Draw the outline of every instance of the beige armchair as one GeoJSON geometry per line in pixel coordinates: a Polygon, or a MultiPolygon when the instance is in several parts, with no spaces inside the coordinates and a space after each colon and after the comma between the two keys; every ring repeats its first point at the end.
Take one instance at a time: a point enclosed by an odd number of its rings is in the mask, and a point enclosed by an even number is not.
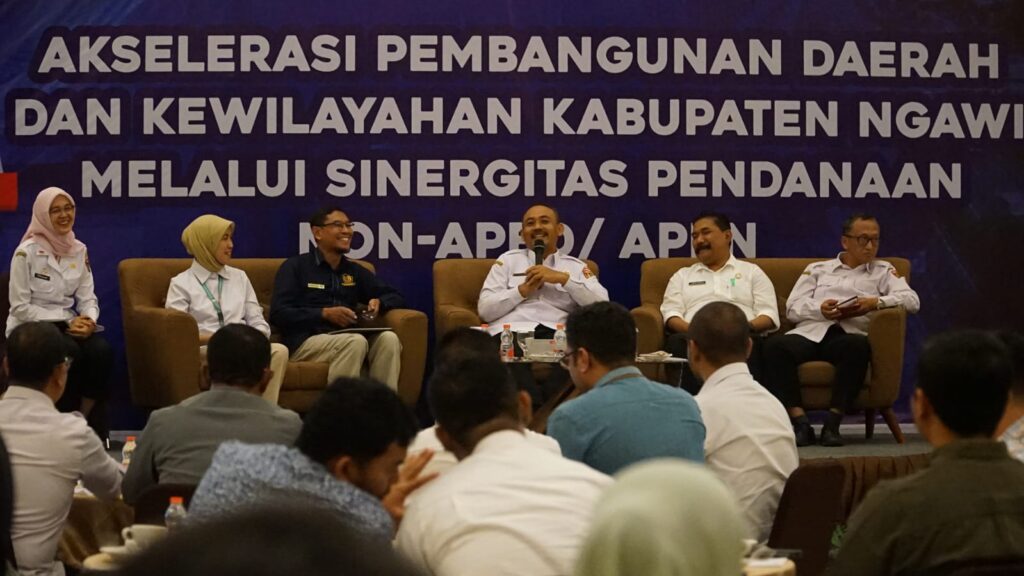
{"type": "MultiPolygon", "coordinates": [[[[188,268],[192,259],[125,259],[118,266],[126,351],[133,402],[140,407],[156,408],[174,404],[199,392],[199,333],[195,320],[188,314],[164,308],[167,290],[172,277],[188,268]]],[[[427,342],[427,316],[422,312],[406,309],[395,309],[385,314],[381,321],[394,330],[402,343],[401,364],[398,393],[408,405],[416,405],[424,376],[427,342]]],[[[316,362],[289,362],[279,399],[279,405],[301,412],[307,411],[327,384],[328,364],[316,362]]],[[[234,259],[230,264],[246,272],[264,309],[264,315],[268,316],[275,276],[283,260],[274,258],[234,259]]],[[[374,266],[366,262],[356,261],[373,272],[374,266]]]]}
{"type": "MultiPolygon", "coordinates": [[[[482,322],[476,310],[480,291],[495,259],[445,259],[434,262],[433,271],[435,336],[439,340],[448,332],[455,328],[469,326],[479,326],[482,322]]],[[[587,266],[595,275],[599,275],[599,267],[592,261],[586,260],[587,266]]]]}
{"type": "MultiPolygon", "coordinates": [[[[868,335],[872,351],[871,364],[865,386],[858,396],[857,405],[864,410],[866,418],[866,435],[869,439],[873,434],[876,411],[880,412],[898,442],[903,443],[903,436],[892,407],[899,393],[902,372],[906,325],[906,313],[901,307],[875,312],[871,318],[868,335]]],[[[641,353],[660,350],[664,343],[664,324],[660,308],[669,279],[678,270],[698,261],[694,258],[665,258],[645,261],[641,267],[640,306],[631,311],[639,331],[638,349],[641,353]]],[[[775,288],[783,324],[779,332],[785,332],[794,326],[785,319],[786,300],[807,264],[824,259],[816,258],[756,258],[745,260],[759,265],[771,280],[775,288]]],[[[804,407],[816,410],[829,408],[830,388],[835,375],[834,367],[827,362],[815,361],[802,364],[798,369],[804,407]]],[[[894,265],[900,275],[910,281],[910,262],[903,258],[883,258],[894,265]]],[[[659,376],[650,368],[645,368],[650,378],[659,376]]]]}

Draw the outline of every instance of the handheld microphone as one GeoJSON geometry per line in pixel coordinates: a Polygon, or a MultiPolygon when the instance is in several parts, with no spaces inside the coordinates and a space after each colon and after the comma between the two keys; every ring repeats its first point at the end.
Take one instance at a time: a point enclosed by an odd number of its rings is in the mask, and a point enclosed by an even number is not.
{"type": "Polygon", "coordinates": [[[541,265],[543,261],[544,257],[544,253],[546,249],[546,243],[541,239],[539,238],[534,240],[532,250],[535,256],[535,265],[541,265]]]}

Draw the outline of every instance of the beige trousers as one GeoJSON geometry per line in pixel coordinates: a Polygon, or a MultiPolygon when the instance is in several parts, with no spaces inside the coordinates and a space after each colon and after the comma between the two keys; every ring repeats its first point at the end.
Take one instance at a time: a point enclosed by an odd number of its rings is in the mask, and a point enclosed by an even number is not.
{"type": "Polygon", "coordinates": [[[341,377],[359,377],[362,373],[364,361],[369,365],[368,376],[397,391],[400,365],[401,344],[395,332],[387,331],[368,335],[350,333],[346,334],[322,334],[312,336],[305,340],[291,358],[295,361],[314,361],[327,362],[329,366],[329,382],[341,377]]]}

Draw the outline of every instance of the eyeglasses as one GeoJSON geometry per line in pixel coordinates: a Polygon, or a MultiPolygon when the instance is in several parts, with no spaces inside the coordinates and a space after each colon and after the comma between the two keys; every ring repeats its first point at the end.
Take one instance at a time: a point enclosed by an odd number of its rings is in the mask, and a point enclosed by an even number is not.
{"type": "Polygon", "coordinates": [[[567,369],[569,368],[569,362],[570,358],[574,357],[581,349],[576,349],[570,352],[566,352],[563,356],[559,361],[559,364],[562,368],[567,369]]]}
{"type": "Polygon", "coordinates": [[[355,227],[356,223],[352,222],[341,222],[335,221],[333,222],[328,222],[324,223],[321,227],[334,228],[347,229],[351,230],[355,227]]]}
{"type": "Polygon", "coordinates": [[[52,208],[48,211],[51,216],[57,216],[61,214],[74,214],[76,210],[76,206],[69,204],[62,207],[52,208]]]}
{"type": "Polygon", "coordinates": [[[848,238],[855,240],[860,247],[866,247],[870,241],[876,248],[879,244],[880,238],[879,236],[868,236],[864,235],[858,236],[845,235],[844,233],[843,237],[848,238]]]}

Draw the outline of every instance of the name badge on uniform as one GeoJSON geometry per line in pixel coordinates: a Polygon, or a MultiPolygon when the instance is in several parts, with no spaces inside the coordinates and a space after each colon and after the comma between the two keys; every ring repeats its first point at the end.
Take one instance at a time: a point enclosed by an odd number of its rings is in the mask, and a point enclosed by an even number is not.
{"type": "Polygon", "coordinates": [[[688,283],[688,286],[693,286],[706,285],[708,281],[693,281],[688,283]]]}
{"type": "Polygon", "coordinates": [[[327,287],[323,284],[313,283],[308,283],[306,287],[310,288],[323,290],[327,287]]]}
{"type": "Polygon", "coordinates": [[[43,280],[47,281],[51,281],[51,277],[37,272],[38,273],[34,273],[34,277],[43,280]]]}
{"type": "Polygon", "coordinates": [[[348,287],[355,286],[355,281],[353,276],[349,274],[342,274],[341,278],[342,282],[342,286],[348,287]]]}

